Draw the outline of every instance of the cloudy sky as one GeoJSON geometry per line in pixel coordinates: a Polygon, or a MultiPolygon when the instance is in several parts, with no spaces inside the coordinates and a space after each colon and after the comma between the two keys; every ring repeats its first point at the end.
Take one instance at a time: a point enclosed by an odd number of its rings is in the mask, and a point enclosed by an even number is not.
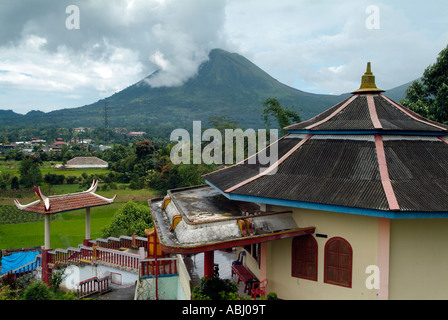
{"type": "Polygon", "coordinates": [[[244,55],[279,81],[298,89],[315,93],[340,94],[358,89],[367,61],[371,61],[378,87],[388,90],[420,77],[427,66],[434,63],[439,53],[448,43],[448,2],[444,0],[396,0],[382,1],[346,0],[342,1],[324,0],[104,0],[0,0],[0,109],[10,109],[22,114],[32,110],[50,111],[57,109],[77,107],[92,103],[134,84],[158,69],[163,71],[148,85],[157,86],[179,85],[195,74],[199,65],[207,59],[208,52],[215,47],[244,55]]]}

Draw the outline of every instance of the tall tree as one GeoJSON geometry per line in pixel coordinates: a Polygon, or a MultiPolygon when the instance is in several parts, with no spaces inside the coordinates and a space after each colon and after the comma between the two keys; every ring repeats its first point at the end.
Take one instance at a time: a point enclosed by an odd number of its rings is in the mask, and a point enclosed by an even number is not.
{"type": "Polygon", "coordinates": [[[448,46],[440,52],[436,62],[426,68],[421,79],[414,81],[411,86],[407,89],[405,99],[400,101],[404,106],[431,120],[443,123],[448,123],[448,46]]]}
{"type": "Polygon", "coordinates": [[[21,161],[19,171],[21,177],[20,182],[26,187],[39,186],[42,181],[42,175],[39,166],[39,159],[35,157],[28,156],[23,160],[21,161]]]}
{"type": "Polygon", "coordinates": [[[286,134],[286,132],[283,128],[294,123],[302,122],[300,116],[290,108],[283,108],[280,104],[276,98],[267,98],[263,103],[264,110],[263,111],[262,117],[267,126],[271,124],[270,120],[273,116],[276,119],[280,130],[282,134],[286,134]]]}

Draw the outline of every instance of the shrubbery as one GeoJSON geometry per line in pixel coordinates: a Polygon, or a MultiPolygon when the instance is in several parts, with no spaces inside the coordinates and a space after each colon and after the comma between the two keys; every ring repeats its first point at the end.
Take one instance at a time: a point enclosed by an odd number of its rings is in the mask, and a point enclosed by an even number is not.
{"type": "Polygon", "coordinates": [[[129,201],[125,204],[117,211],[112,219],[111,223],[102,230],[103,235],[101,235],[105,238],[110,237],[118,237],[122,235],[132,236],[134,232],[139,236],[145,236],[144,230],[152,227],[152,221],[150,213],[148,206],[138,204],[132,201],[129,201]]]}
{"type": "Polygon", "coordinates": [[[213,277],[209,278],[201,278],[200,285],[193,288],[192,293],[192,300],[235,300],[239,298],[238,293],[238,288],[236,284],[228,279],[222,279],[218,277],[213,277]]]}
{"type": "Polygon", "coordinates": [[[8,284],[0,284],[0,300],[76,300],[77,298],[73,291],[67,292],[60,290],[59,286],[62,282],[65,276],[64,274],[65,268],[64,268],[53,273],[50,279],[51,286],[47,285],[40,280],[36,280],[30,275],[23,276],[15,280],[8,284]]]}

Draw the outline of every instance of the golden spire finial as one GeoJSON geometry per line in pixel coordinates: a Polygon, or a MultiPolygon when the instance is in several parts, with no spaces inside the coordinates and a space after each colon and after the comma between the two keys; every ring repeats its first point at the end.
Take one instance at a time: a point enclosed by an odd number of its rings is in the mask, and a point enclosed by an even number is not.
{"type": "Polygon", "coordinates": [[[368,62],[367,65],[366,73],[364,74],[370,74],[368,75],[372,74],[371,69],[371,62],[368,62]]]}
{"type": "Polygon", "coordinates": [[[371,71],[371,63],[369,62],[368,61],[366,71],[362,77],[361,84],[360,88],[352,93],[354,93],[378,92],[384,92],[384,90],[378,89],[376,86],[375,81],[375,77],[371,71]]]}

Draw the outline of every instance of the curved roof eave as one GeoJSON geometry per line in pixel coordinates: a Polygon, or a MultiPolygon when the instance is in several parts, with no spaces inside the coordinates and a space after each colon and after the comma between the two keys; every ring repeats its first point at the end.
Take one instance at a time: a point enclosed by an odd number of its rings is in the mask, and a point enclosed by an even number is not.
{"type": "Polygon", "coordinates": [[[425,212],[409,211],[387,210],[380,210],[361,208],[341,206],[336,205],[287,200],[271,198],[252,196],[233,193],[225,193],[215,186],[206,180],[206,183],[220,192],[226,197],[231,200],[240,201],[246,201],[295,208],[315,210],[359,215],[383,218],[396,219],[410,219],[433,218],[448,218],[448,210],[444,212],[425,212]]]}

